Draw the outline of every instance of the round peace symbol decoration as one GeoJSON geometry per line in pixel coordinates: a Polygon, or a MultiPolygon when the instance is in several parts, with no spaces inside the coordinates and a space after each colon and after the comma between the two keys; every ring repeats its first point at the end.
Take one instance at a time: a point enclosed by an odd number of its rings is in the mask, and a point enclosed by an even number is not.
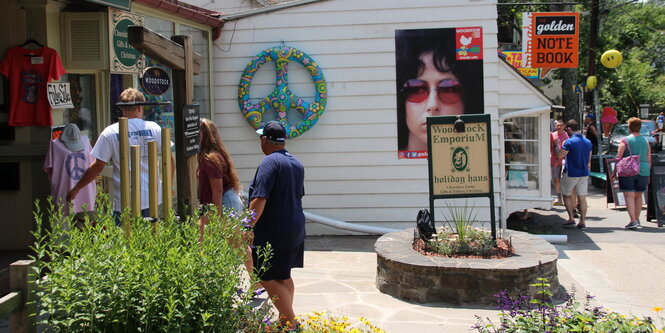
{"type": "Polygon", "coordinates": [[[256,129],[261,128],[267,121],[276,120],[283,125],[289,138],[294,138],[304,133],[314,125],[324,112],[327,100],[327,86],[321,69],[318,65],[309,55],[298,49],[290,47],[272,47],[261,52],[254,57],[245,68],[240,80],[238,90],[238,100],[239,106],[246,120],[256,129]],[[291,61],[301,63],[310,74],[315,87],[314,102],[309,102],[292,92],[288,85],[288,65],[291,61]],[[267,62],[276,62],[276,85],[271,93],[263,98],[257,103],[251,103],[250,98],[250,92],[251,82],[256,72],[267,62]],[[302,120],[287,120],[287,112],[291,108],[303,115],[302,120]],[[264,114],[273,109],[276,114],[275,118],[264,119],[264,114]]]}

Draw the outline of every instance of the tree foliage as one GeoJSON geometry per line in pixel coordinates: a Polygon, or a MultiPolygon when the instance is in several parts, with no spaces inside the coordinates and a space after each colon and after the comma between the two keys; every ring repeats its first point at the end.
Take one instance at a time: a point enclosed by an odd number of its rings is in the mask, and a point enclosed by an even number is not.
{"type": "MultiPolygon", "coordinates": [[[[618,111],[620,119],[624,120],[629,117],[639,115],[639,104],[652,104],[652,114],[665,111],[665,0],[600,0],[599,5],[599,28],[596,51],[595,66],[601,107],[611,106],[618,111]],[[604,68],[599,61],[602,53],[611,49],[616,49],[623,53],[623,63],[616,69],[604,68]]],[[[580,52],[577,84],[584,84],[588,75],[589,32],[591,0],[581,0],[572,10],[580,13],[580,52]]],[[[557,6],[535,5],[521,5],[516,0],[499,0],[499,2],[512,5],[498,5],[499,31],[506,37],[506,29],[518,27],[514,23],[520,17],[522,12],[531,11],[553,11],[557,6]]],[[[533,0],[528,3],[552,3],[552,0],[533,0]]],[[[561,70],[556,70],[555,77],[561,77],[561,70]]],[[[572,87],[562,87],[562,89],[572,89],[572,87]]]]}

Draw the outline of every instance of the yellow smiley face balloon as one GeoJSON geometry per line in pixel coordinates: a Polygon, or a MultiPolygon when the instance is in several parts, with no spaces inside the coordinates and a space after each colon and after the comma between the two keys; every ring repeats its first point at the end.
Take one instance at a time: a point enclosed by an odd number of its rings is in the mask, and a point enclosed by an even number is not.
{"type": "Polygon", "coordinates": [[[601,61],[602,65],[608,68],[615,68],[619,66],[622,62],[622,54],[617,50],[613,49],[607,51],[603,53],[601,57],[601,61]]]}
{"type": "Polygon", "coordinates": [[[597,80],[596,76],[589,76],[587,79],[586,84],[588,89],[594,89],[597,85],[597,80]]]}

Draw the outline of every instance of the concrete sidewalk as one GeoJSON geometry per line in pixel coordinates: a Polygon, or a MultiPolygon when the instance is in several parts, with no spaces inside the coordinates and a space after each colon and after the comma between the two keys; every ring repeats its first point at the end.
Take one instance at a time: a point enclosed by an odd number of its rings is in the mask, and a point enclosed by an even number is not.
{"type": "MultiPolygon", "coordinates": [[[[310,237],[306,241],[305,268],[294,270],[293,275],[296,287],[295,312],[301,315],[317,311],[326,312],[332,315],[350,317],[354,323],[361,316],[389,332],[469,332],[472,325],[476,322],[475,315],[494,319],[498,313],[493,307],[471,306],[458,306],[451,304],[420,304],[403,301],[379,292],[375,287],[376,265],[376,256],[373,245],[377,237],[365,236],[349,236],[345,237],[310,237]]],[[[628,231],[623,228],[628,221],[626,210],[611,209],[606,206],[604,192],[594,187],[588,198],[589,205],[587,230],[567,229],[561,228],[561,232],[568,235],[568,244],[556,246],[560,253],[558,264],[560,284],[569,292],[574,289],[580,299],[587,293],[595,296],[594,305],[600,305],[622,314],[647,315],[654,316],[653,306],[665,306],[665,228],[658,229],[655,222],[646,222],[644,210],[641,221],[644,228],[638,231],[628,231]]],[[[534,219],[546,219],[562,224],[568,218],[564,209],[558,207],[550,211],[534,210],[534,219]]]]}

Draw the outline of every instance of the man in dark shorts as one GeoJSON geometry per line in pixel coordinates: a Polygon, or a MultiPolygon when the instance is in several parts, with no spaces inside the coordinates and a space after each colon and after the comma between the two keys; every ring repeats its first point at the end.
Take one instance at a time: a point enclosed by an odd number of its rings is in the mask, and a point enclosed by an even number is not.
{"type": "Polygon", "coordinates": [[[261,148],[266,157],[262,160],[249,187],[249,208],[256,214],[250,225],[253,229],[252,255],[255,265],[255,271],[278,311],[280,322],[290,330],[298,327],[293,309],[295,289],[290,270],[295,267],[303,267],[305,228],[305,219],[301,200],[304,195],[304,168],[298,159],[285,150],[286,134],[284,127],[276,121],[271,121],[256,132],[260,135],[261,148]],[[267,261],[256,252],[268,244],[272,245],[272,255],[267,261]],[[268,269],[261,269],[265,265],[268,269]]]}

